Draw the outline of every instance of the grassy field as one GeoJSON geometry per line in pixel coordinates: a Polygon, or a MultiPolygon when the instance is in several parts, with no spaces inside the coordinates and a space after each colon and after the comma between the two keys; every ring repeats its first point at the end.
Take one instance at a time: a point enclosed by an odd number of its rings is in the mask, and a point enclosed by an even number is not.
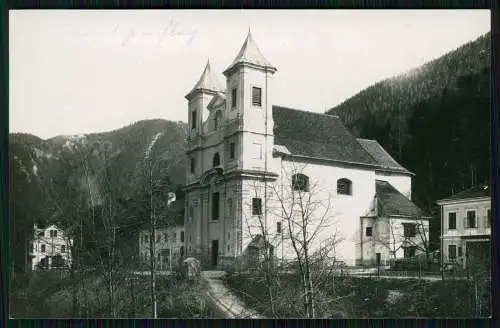
{"type": "MultiPolygon", "coordinates": [[[[109,309],[108,293],[102,277],[86,277],[84,284],[85,288],[79,291],[77,295],[78,303],[81,305],[75,314],[73,310],[73,302],[72,283],[68,277],[62,277],[57,272],[40,271],[27,275],[17,276],[11,286],[11,316],[18,318],[56,318],[79,317],[111,317],[109,309]]],[[[216,308],[205,295],[206,287],[203,282],[190,282],[182,278],[158,276],[157,283],[158,317],[163,318],[207,318],[222,317],[216,308]]],[[[148,276],[139,276],[131,280],[126,279],[116,286],[115,308],[116,317],[123,318],[152,318],[150,286],[148,276]]]]}
{"type": "MultiPolygon", "coordinates": [[[[345,276],[332,279],[317,290],[317,316],[327,318],[399,317],[475,317],[475,310],[474,289],[471,281],[446,280],[442,281],[425,281],[414,279],[397,280],[389,279],[379,279],[345,276]]],[[[226,283],[232,291],[239,295],[249,307],[253,308],[267,317],[303,317],[300,281],[295,274],[281,274],[273,286],[273,295],[275,307],[275,314],[272,313],[267,289],[262,278],[255,274],[230,274],[226,279],[226,283]]],[[[489,285],[482,295],[482,304],[481,317],[486,317],[490,315],[490,288],[489,285]]]]}

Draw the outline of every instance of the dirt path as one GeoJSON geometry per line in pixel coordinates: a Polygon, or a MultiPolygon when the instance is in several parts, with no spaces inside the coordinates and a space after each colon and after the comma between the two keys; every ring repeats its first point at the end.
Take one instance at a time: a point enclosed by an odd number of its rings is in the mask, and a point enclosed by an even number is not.
{"type": "Polygon", "coordinates": [[[224,285],[222,278],[226,273],[222,271],[201,271],[201,277],[207,281],[209,286],[208,295],[211,299],[228,318],[253,318],[257,319],[262,317],[254,311],[246,308],[243,302],[224,285]]]}

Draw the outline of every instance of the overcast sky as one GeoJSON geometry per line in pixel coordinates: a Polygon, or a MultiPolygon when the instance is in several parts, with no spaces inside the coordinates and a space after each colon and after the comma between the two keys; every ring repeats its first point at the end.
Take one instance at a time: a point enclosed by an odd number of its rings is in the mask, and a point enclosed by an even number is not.
{"type": "Polygon", "coordinates": [[[199,79],[208,57],[223,86],[225,81],[222,71],[228,67],[240,49],[250,26],[255,41],[266,58],[276,67],[274,104],[318,112],[323,112],[378,81],[416,67],[490,31],[490,10],[341,10],[287,10],[202,10],[190,11],[150,10],[132,11],[27,10],[10,12],[9,46],[10,62],[10,131],[31,133],[45,139],[62,134],[92,133],[116,129],[139,120],[155,118],[187,121],[187,102],[184,97],[199,79]]]}

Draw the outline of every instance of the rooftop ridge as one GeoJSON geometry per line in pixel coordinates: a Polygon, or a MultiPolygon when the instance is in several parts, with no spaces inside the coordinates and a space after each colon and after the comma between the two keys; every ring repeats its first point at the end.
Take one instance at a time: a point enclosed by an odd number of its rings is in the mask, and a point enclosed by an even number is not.
{"type": "Polygon", "coordinates": [[[304,112],[310,114],[312,114],[325,117],[332,117],[340,119],[341,118],[337,115],[331,115],[333,114],[315,112],[302,109],[293,108],[279,105],[272,105],[273,109],[275,107],[287,110],[297,111],[300,112],[304,112]]]}

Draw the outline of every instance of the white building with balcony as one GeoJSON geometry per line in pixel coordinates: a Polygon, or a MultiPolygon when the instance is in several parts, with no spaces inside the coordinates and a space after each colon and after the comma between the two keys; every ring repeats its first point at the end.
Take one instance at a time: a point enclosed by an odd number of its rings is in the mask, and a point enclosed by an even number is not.
{"type": "Polygon", "coordinates": [[[290,202],[291,198],[311,195],[314,202],[319,202],[316,213],[310,214],[317,219],[322,216],[320,207],[328,207],[327,219],[329,226],[320,229],[311,251],[332,247],[329,241],[335,235],[335,257],[349,265],[374,263],[378,260],[383,263],[393,258],[416,255],[421,248],[414,248],[423,242],[413,231],[428,232],[428,218],[411,200],[411,184],[413,174],[396,162],[375,140],[357,139],[342,123],[339,117],[277,106],[273,102],[273,80],[277,69],[265,59],[249,32],[244,44],[234,60],[224,72],[226,85],[221,87],[208,62],[194,88],[186,95],[189,127],[187,156],[185,225],[187,255],[197,257],[205,263],[217,267],[222,261],[236,258],[264,245],[263,234],[273,256],[285,260],[294,258],[286,216],[279,203],[282,196],[284,208],[298,207],[290,202]]]}
{"type": "Polygon", "coordinates": [[[51,225],[45,228],[40,228],[35,224],[33,238],[29,243],[29,256],[31,260],[31,267],[33,271],[39,268],[51,269],[58,268],[66,268],[70,266],[71,262],[71,251],[72,239],[65,235],[64,231],[60,229],[55,225],[51,225]]]}
{"type": "Polygon", "coordinates": [[[465,267],[470,260],[478,260],[485,256],[489,257],[491,253],[491,207],[490,188],[488,183],[483,183],[458,193],[448,198],[437,201],[437,204],[441,206],[441,251],[444,263],[453,262],[461,264],[465,267]]]}

